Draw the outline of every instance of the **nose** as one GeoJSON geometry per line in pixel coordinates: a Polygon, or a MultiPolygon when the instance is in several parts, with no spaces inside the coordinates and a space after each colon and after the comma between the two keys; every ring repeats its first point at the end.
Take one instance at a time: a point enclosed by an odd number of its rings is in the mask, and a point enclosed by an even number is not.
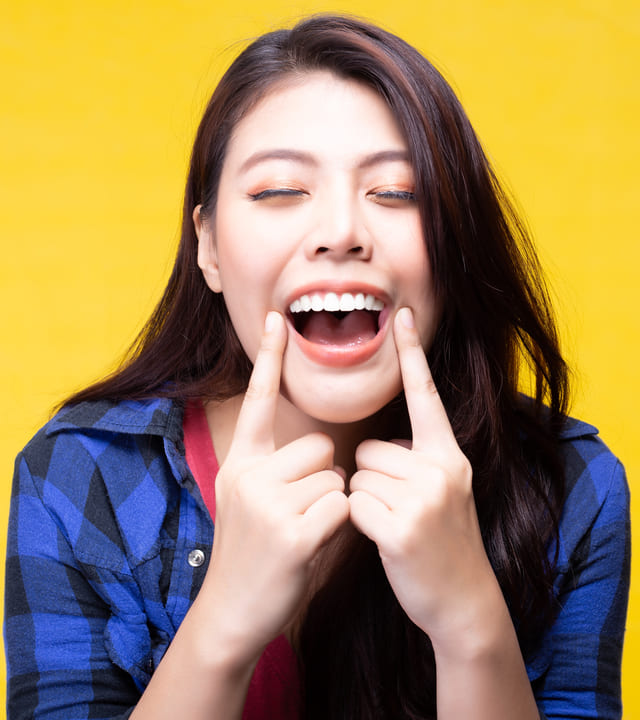
{"type": "Polygon", "coordinates": [[[310,258],[325,256],[334,260],[352,259],[369,260],[372,252],[372,239],[362,215],[362,210],[356,194],[348,191],[344,187],[339,190],[325,194],[325,202],[317,204],[314,231],[307,237],[306,252],[310,258]]]}

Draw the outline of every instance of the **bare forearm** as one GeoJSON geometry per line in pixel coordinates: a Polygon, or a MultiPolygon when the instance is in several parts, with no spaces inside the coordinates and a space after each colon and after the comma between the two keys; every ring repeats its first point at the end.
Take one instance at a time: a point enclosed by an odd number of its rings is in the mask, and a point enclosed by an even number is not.
{"type": "Polygon", "coordinates": [[[466,638],[453,650],[434,644],[437,672],[437,703],[439,720],[514,720],[539,720],[539,715],[513,626],[506,607],[500,604],[484,626],[475,632],[471,630],[466,638]]]}

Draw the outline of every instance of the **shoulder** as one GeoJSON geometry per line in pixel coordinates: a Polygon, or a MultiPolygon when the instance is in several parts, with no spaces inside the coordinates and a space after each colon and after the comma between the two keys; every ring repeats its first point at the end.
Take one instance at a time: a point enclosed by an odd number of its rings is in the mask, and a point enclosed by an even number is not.
{"type": "Polygon", "coordinates": [[[555,716],[558,706],[557,688],[561,686],[563,698],[569,697],[574,707],[593,713],[596,704],[598,717],[619,717],[619,673],[630,579],[630,539],[629,494],[624,467],[599,436],[594,426],[568,417],[560,437],[560,451],[565,467],[565,499],[560,518],[558,538],[549,548],[550,561],[555,564],[556,574],[554,586],[558,612],[553,624],[545,633],[536,652],[528,658],[527,666],[530,680],[538,680],[536,693],[541,706],[549,716],[555,716]]]}
{"type": "Polygon", "coordinates": [[[592,425],[568,416],[560,436],[560,449],[565,468],[567,488],[567,494],[571,494],[576,483],[591,482],[598,498],[603,500],[603,494],[607,493],[609,485],[620,475],[624,473],[622,464],[600,437],[598,429],[592,425]]]}
{"type": "Polygon", "coordinates": [[[628,525],[629,505],[629,491],[625,471],[621,462],[601,439],[596,426],[568,417],[560,437],[560,450],[565,470],[565,500],[561,520],[561,531],[564,544],[568,547],[573,547],[587,534],[602,526],[611,524],[628,525]]]}
{"type": "Polygon", "coordinates": [[[39,513],[44,509],[84,559],[93,558],[97,548],[104,548],[104,542],[97,542],[96,538],[115,538],[125,531],[128,537],[139,536],[135,552],[143,558],[149,551],[150,538],[157,537],[168,509],[175,504],[178,485],[188,480],[189,474],[182,448],[182,409],[178,403],[162,398],[114,403],[105,401],[84,403],[62,409],[39,431],[17,457],[13,493],[14,516],[24,524],[37,508],[39,513]],[[28,514],[20,511],[30,507],[28,514]]]}
{"type": "Polygon", "coordinates": [[[63,408],[44,425],[25,447],[20,455],[38,475],[46,473],[51,464],[63,459],[68,467],[71,458],[75,457],[79,459],[87,454],[96,459],[101,451],[109,447],[134,443],[136,438],[153,436],[179,442],[182,436],[182,409],[179,404],[165,398],[153,398],[148,400],[115,402],[107,401],[86,402],[63,408]]]}
{"type": "Polygon", "coordinates": [[[129,400],[117,402],[105,400],[90,402],[64,407],[44,426],[43,430],[47,436],[65,432],[96,432],[177,436],[182,416],[182,405],[173,400],[161,397],[140,400],[129,400]]]}

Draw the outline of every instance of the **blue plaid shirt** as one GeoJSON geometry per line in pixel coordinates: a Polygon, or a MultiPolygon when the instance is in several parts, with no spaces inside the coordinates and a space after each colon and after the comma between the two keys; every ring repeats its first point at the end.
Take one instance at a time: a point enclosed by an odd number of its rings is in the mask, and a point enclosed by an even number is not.
{"type": "MultiPolygon", "coordinates": [[[[205,575],[213,538],[213,524],[185,459],[180,406],[167,399],[140,402],[90,403],[63,410],[42,429],[17,458],[10,518],[7,566],[5,633],[8,670],[8,720],[75,720],[128,717],[197,594],[205,575]]],[[[621,718],[620,665],[628,593],[630,543],[628,491],[623,468],[598,437],[594,427],[570,420],[561,443],[567,467],[568,497],[562,518],[556,591],[563,607],[554,625],[541,639],[537,652],[527,659],[527,669],[543,718],[621,718]]]]}

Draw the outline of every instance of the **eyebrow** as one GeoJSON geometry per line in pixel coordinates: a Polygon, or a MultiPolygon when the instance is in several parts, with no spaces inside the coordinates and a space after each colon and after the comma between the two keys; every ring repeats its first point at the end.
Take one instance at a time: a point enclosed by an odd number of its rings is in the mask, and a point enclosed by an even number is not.
{"type": "Polygon", "coordinates": [[[410,164],[410,159],[408,153],[404,150],[385,150],[367,156],[362,159],[358,165],[358,169],[365,169],[380,164],[391,162],[402,162],[410,164]]]}
{"type": "Polygon", "coordinates": [[[256,165],[268,160],[288,160],[307,165],[315,165],[317,164],[313,156],[306,152],[289,149],[277,149],[277,148],[257,152],[253,154],[243,162],[240,168],[240,172],[245,172],[256,165]]]}
{"type": "MultiPolygon", "coordinates": [[[[317,161],[313,155],[307,152],[283,148],[276,148],[255,152],[241,164],[240,171],[244,172],[261,163],[270,160],[287,160],[296,162],[310,166],[317,166],[317,161]]],[[[401,162],[410,163],[409,154],[404,150],[384,150],[365,156],[357,165],[357,169],[366,169],[379,164],[394,162],[401,162]]]]}

